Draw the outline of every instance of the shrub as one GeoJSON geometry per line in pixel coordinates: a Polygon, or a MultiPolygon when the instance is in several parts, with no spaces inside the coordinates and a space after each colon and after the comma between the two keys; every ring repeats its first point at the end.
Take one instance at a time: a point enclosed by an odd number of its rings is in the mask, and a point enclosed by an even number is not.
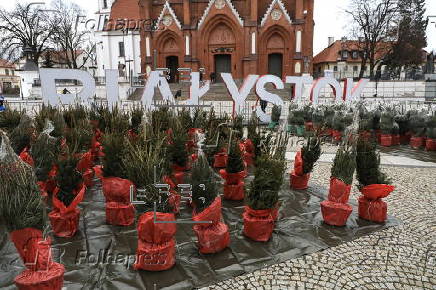
{"type": "Polygon", "coordinates": [[[331,171],[331,176],[341,180],[348,185],[352,184],[353,176],[355,170],[356,164],[356,155],[354,147],[350,147],[346,144],[342,144],[338,149],[335,157],[331,171]]]}
{"type": "Polygon", "coordinates": [[[380,171],[380,158],[379,154],[376,149],[376,143],[370,141],[360,137],[357,143],[356,164],[356,168],[357,178],[359,182],[359,188],[369,185],[374,184],[390,184],[390,181],[385,174],[380,171]]]}
{"type": "Polygon", "coordinates": [[[228,153],[228,158],[227,165],[226,169],[227,173],[238,173],[242,171],[245,169],[240,149],[239,148],[239,141],[234,139],[231,143],[230,150],[228,153]]]}
{"type": "Polygon", "coordinates": [[[303,174],[306,174],[312,172],[315,163],[319,158],[321,154],[321,142],[318,138],[310,137],[309,137],[306,142],[305,146],[302,147],[301,152],[302,150],[303,168],[303,174]]]}
{"type": "Polygon", "coordinates": [[[192,186],[192,200],[195,206],[196,212],[199,213],[205,209],[212,204],[212,203],[218,195],[218,188],[217,184],[218,180],[217,176],[211,168],[208,163],[206,157],[201,153],[198,160],[193,164],[190,183],[192,186]]]}

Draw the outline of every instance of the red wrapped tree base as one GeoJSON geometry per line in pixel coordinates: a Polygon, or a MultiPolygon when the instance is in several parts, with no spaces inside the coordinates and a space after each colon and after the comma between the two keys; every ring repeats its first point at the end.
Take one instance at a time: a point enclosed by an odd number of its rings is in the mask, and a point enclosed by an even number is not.
{"type": "Polygon", "coordinates": [[[374,200],[387,197],[395,188],[394,186],[385,184],[373,184],[364,187],[360,190],[364,197],[370,200],[374,200]]]}
{"type": "Polygon", "coordinates": [[[338,142],[341,141],[342,137],[342,133],[340,131],[334,130],[333,129],[332,134],[333,140],[338,142]]]}
{"type": "Polygon", "coordinates": [[[224,198],[228,200],[240,201],[244,199],[244,187],[245,183],[241,181],[236,185],[224,184],[224,198]]]}
{"type": "Polygon", "coordinates": [[[22,151],[19,155],[20,159],[24,162],[33,167],[34,165],[34,161],[29,152],[28,146],[22,150],[22,151]]]}
{"type": "Polygon", "coordinates": [[[218,222],[207,227],[195,225],[193,229],[198,239],[199,249],[200,253],[205,254],[216,253],[221,251],[230,245],[230,236],[228,226],[222,222],[218,222]]]}
{"type": "Polygon", "coordinates": [[[227,159],[228,157],[227,153],[223,152],[219,153],[214,155],[214,163],[213,167],[216,168],[222,168],[226,167],[227,163],[227,159]]]}
{"type": "Polygon", "coordinates": [[[247,175],[246,171],[242,171],[237,173],[226,173],[228,172],[224,169],[221,169],[219,172],[222,178],[225,179],[227,185],[236,185],[240,183],[246,176],[247,175]]]}
{"type": "Polygon", "coordinates": [[[313,123],[311,122],[305,122],[305,130],[308,131],[313,131],[314,129],[313,123]]]}
{"type": "Polygon", "coordinates": [[[34,271],[27,269],[18,275],[14,280],[15,284],[19,290],[61,290],[63,285],[65,268],[62,264],[56,263],[52,263],[49,268],[41,271],[34,271]]]}
{"type": "MultiPolygon", "coordinates": [[[[221,222],[221,216],[222,218],[221,211],[222,205],[221,198],[217,197],[212,204],[201,212],[197,214],[194,209],[193,220],[196,221],[208,221],[212,223],[216,223],[221,222]]],[[[201,223],[197,225],[206,227],[210,226],[210,223],[201,223]]]]}
{"type": "Polygon", "coordinates": [[[360,196],[358,200],[358,209],[359,217],[363,219],[368,220],[373,222],[382,223],[387,220],[387,203],[380,199],[374,200],[372,200],[368,199],[363,196],[360,196]]]}
{"type": "Polygon", "coordinates": [[[342,180],[335,178],[331,178],[330,183],[328,199],[330,201],[344,204],[348,202],[351,189],[351,185],[349,185],[345,184],[342,180]]]}
{"type": "Polygon", "coordinates": [[[254,210],[247,206],[245,206],[245,210],[243,214],[244,226],[243,231],[244,235],[255,241],[265,242],[270,239],[274,228],[274,222],[277,218],[278,211],[276,209],[260,210],[254,210]]]}
{"type": "Polygon", "coordinates": [[[134,268],[136,270],[158,271],[162,271],[167,270],[171,268],[175,265],[175,256],[176,252],[175,247],[175,239],[170,239],[170,240],[161,244],[156,244],[147,242],[140,240],[138,242],[138,246],[134,268]]]}
{"type": "Polygon", "coordinates": [[[83,174],[83,181],[86,187],[90,188],[93,184],[94,171],[91,169],[87,169],[83,174]]]}
{"type": "Polygon", "coordinates": [[[177,172],[174,172],[173,174],[174,180],[177,186],[179,184],[184,184],[185,176],[185,172],[181,171],[177,172]]]}
{"type": "Polygon", "coordinates": [[[304,190],[308,188],[308,183],[310,176],[310,174],[306,174],[301,176],[295,174],[294,171],[291,173],[290,184],[291,188],[293,189],[300,190],[304,190]]]}
{"type": "Polygon", "coordinates": [[[59,237],[63,237],[66,238],[74,236],[77,231],[80,215],[80,211],[77,207],[74,210],[63,214],[59,211],[53,211],[48,214],[54,234],[59,237]]]}
{"type": "Polygon", "coordinates": [[[326,200],[322,202],[321,203],[321,210],[323,218],[325,223],[334,226],[343,226],[346,224],[347,220],[350,215],[352,211],[352,207],[348,204],[338,203],[326,200]]]}
{"type": "Polygon", "coordinates": [[[415,149],[417,149],[423,146],[424,146],[424,138],[422,137],[412,137],[410,140],[410,146],[415,149]]]}
{"type": "Polygon", "coordinates": [[[399,134],[391,136],[393,137],[392,143],[394,144],[392,145],[400,145],[400,135],[399,134]]]}
{"type": "Polygon", "coordinates": [[[181,195],[176,193],[175,191],[171,191],[171,194],[168,201],[171,206],[173,209],[173,213],[175,213],[175,214],[180,212],[181,195]]]}
{"type": "Polygon", "coordinates": [[[133,224],[135,219],[135,208],[132,204],[128,203],[110,202],[106,202],[106,221],[108,224],[122,226],[129,226],[133,224]]]}
{"type": "Polygon", "coordinates": [[[427,139],[426,142],[426,150],[429,151],[436,151],[436,139],[427,139]]]}
{"type": "Polygon", "coordinates": [[[380,145],[382,146],[389,147],[393,145],[393,139],[392,135],[390,135],[382,134],[380,137],[380,145]]]}
{"type": "Polygon", "coordinates": [[[124,179],[117,177],[102,177],[102,188],[107,202],[118,202],[125,203],[130,202],[130,187],[134,184],[130,180],[124,179]]]}
{"type": "Polygon", "coordinates": [[[137,226],[138,236],[139,239],[145,242],[159,244],[166,242],[172,239],[176,232],[176,223],[167,223],[171,221],[175,221],[175,217],[173,213],[150,212],[146,212],[140,216],[137,226]],[[160,221],[168,222],[166,223],[157,223],[160,221]],[[156,214],[156,223],[154,220],[154,216],[156,214]]]}

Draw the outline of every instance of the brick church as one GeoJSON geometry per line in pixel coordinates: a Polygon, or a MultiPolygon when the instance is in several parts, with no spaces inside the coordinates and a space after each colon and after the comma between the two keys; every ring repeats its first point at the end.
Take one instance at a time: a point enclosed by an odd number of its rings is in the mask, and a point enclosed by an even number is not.
{"type": "Polygon", "coordinates": [[[194,71],[204,68],[206,80],[215,74],[218,82],[220,72],[231,72],[236,79],[240,79],[249,74],[272,74],[282,77],[289,75],[299,75],[312,72],[313,40],[314,23],[313,16],[314,0],[154,0],[116,0],[112,6],[111,17],[132,13],[132,9],[137,9],[134,14],[141,19],[156,19],[157,26],[140,30],[141,71],[147,72],[154,68],[170,68],[170,82],[178,81],[177,68],[190,68],[194,71]]]}

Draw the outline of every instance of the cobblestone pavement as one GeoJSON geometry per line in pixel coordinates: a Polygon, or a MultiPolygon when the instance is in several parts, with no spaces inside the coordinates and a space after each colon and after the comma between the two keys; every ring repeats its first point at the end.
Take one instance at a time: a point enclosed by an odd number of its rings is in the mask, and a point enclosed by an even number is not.
{"type": "MultiPolygon", "coordinates": [[[[315,253],[267,267],[263,269],[212,285],[202,289],[436,289],[436,177],[436,168],[419,168],[383,167],[384,171],[391,177],[396,190],[384,200],[388,203],[388,214],[394,216],[404,222],[401,226],[390,228],[320,252],[315,253]]],[[[331,164],[322,163],[317,165],[312,175],[310,183],[327,185],[329,180],[331,164]]],[[[352,198],[356,199],[359,195],[357,188],[353,186],[352,198]]]]}

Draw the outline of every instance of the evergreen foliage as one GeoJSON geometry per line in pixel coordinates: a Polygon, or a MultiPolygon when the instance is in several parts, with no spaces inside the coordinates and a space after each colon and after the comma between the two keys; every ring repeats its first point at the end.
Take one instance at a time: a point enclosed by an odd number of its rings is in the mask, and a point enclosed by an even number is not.
{"type": "Polygon", "coordinates": [[[432,115],[427,118],[426,125],[426,132],[427,138],[434,139],[436,139],[436,116],[434,112],[433,115],[432,115]]]}
{"type": "Polygon", "coordinates": [[[275,104],[272,108],[271,121],[275,123],[279,123],[281,114],[281,107],[276,105],[275,104]]]}
{"type": "Polygon", "coordinates": [[[394,132],[394,117],[393,112],[389,110],[385,110],[381,115],[380,122],[380,127],[382,134],[393,134],[394,132]]]}
{"type": "Polygon", "coordinates": [[[0,128],[8,133],[11,133],[13,129],[17,127],[19,124],[22,117],[25,113],[24,111],[20,111],[13,109],[8,109],[0,113],[0,128]]]}
{"type": "Polygon", "coordinates": [[[352,184],[353,176],[356,166],[356,153],[354,148],[346,144],[342,144],[338,149],[335,157],[331,171],[331,176],[341,180],[348,185],[352,184]]]}
{"type": "Polygon", "coordinates": [[[375,184],[390,184],[390,181],[385,174],[381,172],[380,167],[380,158],[379,154],[376,149],[376,143],[370,141],[360,137],[357,143],[356,164],[356,168],[357,178],[359,182],[359,187],[361,188],[368,185],[375,184]]]}
{"type": "Polygon", "coordinates": [[[76,168],[79,160],[76,154],[72,151],[66,150],[66,152],[63,152],[57,162],[58,172],[57,170],[56,180],[59,190],[57,197],[65,206],[69,206],[76,196],[72,191],[80,189],[78,187],[82,181],[82,175],[76,168]]]}
{"type": "Polygon", "coordinates": [[[103,173],[105,177],[114,177],[125,178],[125,171],[123,165],[123,158],[126,153],[127,142],[124,134],[118,133],[110,133],[104,135],[102,143],[105,155],[103,158],[103,173]]]}
{"type": "Polygon", "coordinates": [[[302,147],[301,152],[302,150],[303,168],[303,174],[306,174],[312,172],[315,163],[319,158],[321,154],[321,140],[315,137],[309,137],[306,142],[305,146],[302,147]]]}
{"type": "Polygon", "coordinates": [[[193,165],[191,175],[191,179],[190,183],[192,186],[192,200],[195,206],[196,213],[201,213],[205,209],[212,204],[212,203],[218,195],[218,188],[217,184],[218,180],[217,176],[208,163],[206,157],[202,154],[200,154],[198,159],[193,165]]]}
{"type": "Polygon", "coordinates": [[[144,110],[142,107],[136,107],[131,113],[130,125],[130,129],[137,134],[139,134],[143,116],[144,116],[145,111],[144,110]]]}
{"type": "Polygon", "coordinates": [[[12,131],[10,135],[10,140],[15,153],[20,154],[25,147],[29,147],[35,134],[35,130],[34,125],[30,117],[24,114],[21,119],[19,125],[14,129],[12,131]]]}
{"type": "Polygon", "coordinates": [[[410,129],[415,137],[423,137],[425,133],[425,118],[422,114],[415,111],[411,111],[410,114],[409,121],[410,129]]]}
{"type": "Polygon", "coordinates": [[[172,143],[168,147],[170,159],[172,163],[182,167],[186,166],[188,162],[188,153],[186,147],[186,143],[188,139],[187,132],[183,125],[179,123],[172,127],[173,132],[172,139],[172,143]]]}
{"type": "Polygon", "coordinates": [[[228,158],[226,170],[227,173],[238,173],[245,170],[241,152],[239,146],[239,141],[234,139],[231,143],[230,150],[228,153],[228,158]]]}

